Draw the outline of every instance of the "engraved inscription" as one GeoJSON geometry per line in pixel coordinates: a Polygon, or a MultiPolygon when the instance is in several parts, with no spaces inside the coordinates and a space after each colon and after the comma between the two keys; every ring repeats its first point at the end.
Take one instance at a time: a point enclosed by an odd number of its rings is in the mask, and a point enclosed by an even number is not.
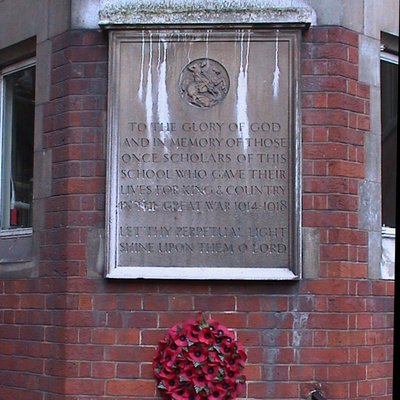
{"type": "Polygon", "coordinates": [[[217,61],[207,58],[202,58],[191,62],[183,68],[179,81],[179,86],[182,97],[191,105],[201,108],[208,108],[214,106],[222,101],[226,96],[229,90],[229,77],[225,68],[217,61]]]}
{"type": "Polygon", "coordinates": [[[282,263],[288,256],[288,228],[285,215],[288,209],[288,138],[282,131],[282,124],[277,121],[203,121],[191,122],[177,121],[163,122],[128,121],[124,132],[128,133],[121,145],[120,179],[118,208],[121,215],[119,253],[122,260],[136,254],[155,255],[189,254],[206,258],[219,254],[230,256],[251,254],[255,258],[272,259],[282,263]],[[158,217],[162,219],[169,215],[168,221],[192,221],[192,226],[157,224],[158,217]],[[143,222],[152,221],[154,225],[130,225],[131,215],[142,216],[143,222]],[[243,218],[242,225],[229,225],[229,221],[233,221],[239,216],[243,218]],[[167,137],[161,137],[165,127],[171,134],[167,137]],[[246,132],[250,136],[238,137],[238,133],[246,132]],[[214,136],[203,137],[204,133],[219,134],[214,136]],[[220,226],[211,225],[217,219],[220,226]],[[266,220],[271,225],[265,226],[266,220]]]}

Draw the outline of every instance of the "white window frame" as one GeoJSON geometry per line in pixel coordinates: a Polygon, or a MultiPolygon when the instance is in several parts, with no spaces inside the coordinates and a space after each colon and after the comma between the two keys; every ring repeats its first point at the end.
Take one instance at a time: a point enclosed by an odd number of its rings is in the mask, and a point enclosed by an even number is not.
{"type": "Polygon", "coordinates": [[[390,53],[389,53],[384,50],[382,50],[381,53],[381,57],[380,57],[382,61],[384,61],[392,63],[398,65],[399,63],[399,59],[398,55],[397,55],[390,53]]]}
{"type": "MultiPolygon", "coordinates": [[[[28,68],[36,66],[36,58],[30,58],[25,60],[18,62],[4,68],[0,69],[0,205],[4,204],[3,203],[4,190],[2,189],[4,172],[3,169],[3,160],[5,144],[5,130],[8,128],[5,126],[6,122],[5,110],[6,98],[5,100],[4,80],[6,76],[28,68]]],[[[31,236],[33,232],[33,227],[19,228],[11,228],[3,229],[3,217],[2,213],[3,208],[1,205],[0,210],[0,237],[27,236],[31,236]]]]}

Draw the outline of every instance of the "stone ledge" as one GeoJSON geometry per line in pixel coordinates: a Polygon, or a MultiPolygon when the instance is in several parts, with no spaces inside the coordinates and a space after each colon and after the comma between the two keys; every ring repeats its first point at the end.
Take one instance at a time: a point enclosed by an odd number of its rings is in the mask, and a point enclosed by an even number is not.
{"type": "Polygon", "coordinates": [[[256,23],[271,24],[300,24],[307,25],[313,23],[315,14],[312,8],[306,5],[300,0],[263,1],[257,0],[154,0],[137,0],[135,1],[122,1],[109,3],[105,1],[99,12],[99,25],[106,28],[116,28],[129,25],[198,24],[252,24],[256,23]]]}

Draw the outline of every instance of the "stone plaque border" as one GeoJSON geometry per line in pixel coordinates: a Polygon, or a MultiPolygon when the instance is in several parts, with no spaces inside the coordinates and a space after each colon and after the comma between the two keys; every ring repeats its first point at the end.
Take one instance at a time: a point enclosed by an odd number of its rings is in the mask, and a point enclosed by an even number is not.
{"type": "Polygon", "coordinates": [[[301,144],[300,57],[301,29],[291,27],[286,29],[261,26],[250,26],[242,25],[214,29],[210,27],[179,27],[179,33],[186,32],[192,40],[201,40],[205,32],[212,31],[212,41],[226,40],[227,36],[232,40],[235,31],[239,29],[246,29],[252,32],[252,41],[270,40],[278,34],[289,42],[289,74],[291,83],[288,90],[289,105],[288,152],[289,159],[288,166],[291,176],[289,184],[289,209],[288,213],[289,235],[289,248],[288,265],[276,267],[263,267],[245,266],[237,267],[215,266],[209,267],[201,265],[188,267],[180,266],[118,265],[118,259],[117,255],[119,240],[118,235],[118,187],[117,179],[119,167],[119,130],[118,111],[121,100],[118,91],[120,75],[121,44],[129,42],[142,42],[144,32],[151,33],[153,40],[175,41],[172,28],[143,27],[136,29],[118,30],[110,31],[109,50],[108,128],[107,139],[107,182],[106,205],[106,264],[105,277],[110,278],[137,279],[141,278],[150,279],[183,279],[206,280],[297,280],[301,278],[301,144]]]}

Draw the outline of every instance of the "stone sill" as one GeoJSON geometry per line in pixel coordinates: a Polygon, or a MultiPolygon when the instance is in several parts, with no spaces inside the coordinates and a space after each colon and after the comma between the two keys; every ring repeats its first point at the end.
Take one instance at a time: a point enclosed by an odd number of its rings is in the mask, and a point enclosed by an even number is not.
{"type": "Polygon", "coordinates": [[[311,7],[304,4],[299,0],[284,0],[271,2],[252,0],[200,0],[196,1],[184,0],[137,0],[128,2],[118,2],[107,5],[99,11],[99,25],[106,28],[112,28],[125,27],[129,25],[200,24],[261,24],[301,24],[305,26],[313,22],[315,15],[311,7]]]}
{"type": "Polygon", "coordinates": [[[20,228],[16,229],[12,229],[3,231],[0,231],[0,265],[8,263],[19,263],[30,262],[32,259],[33,244],[32,235],[32,228],[20,228]]]}

